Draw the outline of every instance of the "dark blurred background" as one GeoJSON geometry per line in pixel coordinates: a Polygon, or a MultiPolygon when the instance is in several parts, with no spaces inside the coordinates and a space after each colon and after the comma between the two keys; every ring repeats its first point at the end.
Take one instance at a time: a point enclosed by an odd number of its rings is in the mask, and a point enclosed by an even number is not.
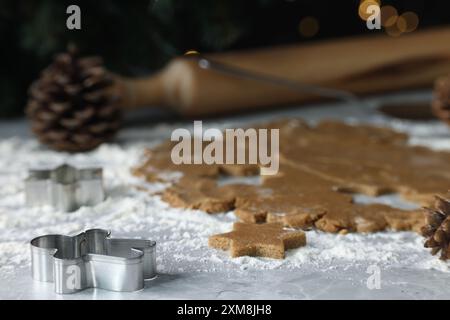
{"type": "MultiPolygon", "coordinates": [[[[209,52],[250,48],[273,45],[316,41],[320,39],[384,31],[368,30],[365,23],[358,14],[359,0],[322,1],[314,0],[124,0],[68,1],[64,0],[0,0],[0,34],[2,42],[2,58],[0,62],[0,117],[21,116],[27,97],[26,92],[29,85],[49,62],[55,53],[64,50],[69,42],[75,43],[83,54],[94,54],[101,55],[109,69],[125,74],[148,73],[161,67],[172,57],[190,50],[209,52]],[[66,8],[73,3],[82,8],[82,30],[69,31],[66,27],[66,8]]],[[[421,0],[383,1],[381,5],[394,5],[399,12],[411,11],[416,13],[419,19],[419,29],[432,26],[450,23],[449,1],[421,0]]]]}

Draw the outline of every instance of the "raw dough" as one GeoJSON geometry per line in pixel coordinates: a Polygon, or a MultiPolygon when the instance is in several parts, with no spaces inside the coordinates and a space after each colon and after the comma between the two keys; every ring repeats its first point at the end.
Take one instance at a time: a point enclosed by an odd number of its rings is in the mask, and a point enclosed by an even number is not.
{"type": "Polygon", "coordinates": [[[408,146],[406,135],[389,129],[365,125],[350,125],[335,121],[325,121],[311,127],[301,120],[291,119],[260,125],[259,128],[280,128],[280,171],[274,176],[261,176],[262,185],[249,185],[237,184],[221,185],[217,183],[222,175],[248,175],[255,172],[255,166],[195,165],[174,165],[170,159],[171,143],[166,143],[148,153],[147,161],[133,172],[138,175],[146,177],[149,181],[162,180],[175,171],[182,173],[183,177],[172,182],[172,186],[164,191],[162,198],[173,206],[198,209],[211,213],[233,210],[242,221],[250,223],[279,222],[288,227],[303,228],[314,227],[327,232],[373,232],[387,229],[419,231],[425,222],[423,210],[402,210],[379,204],[362,205],[354,203],[351,193],[361,193],[374,196],[389,193],[399,193],[402,197],[419,205],[429,205],[433,200],[433,196],[447,191],[450,185],[450,153],[433,151],[426,148],[408,146]]]}
{"type": "Polygon", "coordinates": [[[233,231],[229,233],[214,235],[209,238],[209,245],[215,248],[225,250],[229,250],[232,257],[247,256],[259,256],[280,259],[284,258],[286,250],[300,247],[306,245],[306,238],[304,232],[297,230],[287,229],[280,223],[251,224],[250,223],[234,223],[233,231]]]}

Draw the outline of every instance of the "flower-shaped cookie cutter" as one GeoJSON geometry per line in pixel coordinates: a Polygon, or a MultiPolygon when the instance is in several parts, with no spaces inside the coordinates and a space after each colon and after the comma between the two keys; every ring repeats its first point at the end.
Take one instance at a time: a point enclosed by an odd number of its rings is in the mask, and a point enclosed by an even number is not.
{"type": "Polygon", "coordinates": [[[109,238],[110,232],[102,229],[91,229],[74,236],[56,235],[46,235],[35,238],[31,241],[32,276],[34,280],[45,282],[54,282],[55,293],[64,294],[74,293],[87,288],[99,288],[113,291],[130,292],[144,289],[144,280],[151,279],[156,276],[156,242],[150,240],[128,239],[119,239],[109,238]]]}
{"type": "Polygon", "coordinates": [[[79,169],[70,165],[65,164],[52,169],[29,169],[29,173],[28,177],[25,181],[25,188],[26,204],[29,206],[35,206],[50,205],[59,211],[70,212],[76,210],[82,206],[90,206],[95,205],[103,201],[105,197],[102,168],[85,168],[79,169]]]}

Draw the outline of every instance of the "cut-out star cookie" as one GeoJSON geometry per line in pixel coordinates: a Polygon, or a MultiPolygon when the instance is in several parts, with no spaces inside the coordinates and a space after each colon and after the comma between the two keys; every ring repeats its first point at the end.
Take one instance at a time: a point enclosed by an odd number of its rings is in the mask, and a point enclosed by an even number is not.
{"type": "Polygon", "coordinates": [[[267,223],[263,224],[241,223],[239,222],[234,224],[232,232],[222,234],[214,235],[209,238],[209,246],[215,248],[225,250],[229,250],[232,257],[246,256],[258,256],[279,259],[284,259],[286,250],[300,247],[306,245],[306,237],[303,231],[284,228],[281,223],[267,223]]]}

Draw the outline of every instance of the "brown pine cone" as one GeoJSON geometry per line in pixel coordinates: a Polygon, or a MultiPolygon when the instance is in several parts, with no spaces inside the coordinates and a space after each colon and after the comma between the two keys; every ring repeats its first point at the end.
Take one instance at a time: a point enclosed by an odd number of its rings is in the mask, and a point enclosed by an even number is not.
{"type": "Polygon", "coordinates": [[[53,63],[42,72],[40,78],[32,84],[29,90],[30,96],[26,111],[31,123],[32,130],[41,142],[53,149],[61,151],[76,152],[88,151],[111,139],[120,127],[121,114],[119,109],[115,104],[117,99],[111,95],[109,90],[113,83],[113,78],[103,67],[102,59],[97,57],[79,58],[76,50],[72,46],[67,53],[63,53],[56,56],[53,63]]]}
{"type": "Polygon", "coordinates": [[[434,208],[425,208],[427,212],[426,220],[427,224],[422,229],[422,235],[427,238],[424,245],[427,248],[432,248],[431,253],[434,255],[440,251],[440,259],[447,260],[450,256],[450,216],[450,203],[449,201],[437,196],[434,208]]]}
{"type": "Polygon", "coordinates": [[[450,75],[438,78],[435,82],[433,95],[432,108],[433,114],[440,119],[450,125],[450,75]]]}

